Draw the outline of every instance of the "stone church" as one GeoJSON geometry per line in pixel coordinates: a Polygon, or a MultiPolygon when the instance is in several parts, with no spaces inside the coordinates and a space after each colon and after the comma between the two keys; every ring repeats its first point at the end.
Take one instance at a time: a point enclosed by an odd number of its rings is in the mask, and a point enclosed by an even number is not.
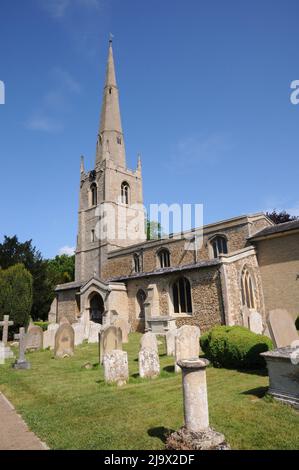
{"type": "Polygon", "coordinates": [[[288,308],[294,317],[299,313],[299,280],[299,222],[276,226],[262,213],[240,216],[203,226],[203,242],[198,249],[188,250],[185,245],[192,242],[195,231],[185,232],[181,236],[146,240],[143,208],[142,169],[140,158],[134,170],[127,169],[124,137],[122,127],[112,45],[110,40],[106,77],[99,130],[97,138],[95,168],[87,172],[81,159],[79,216],[76,252],[75,282],[56,286],[56,298],[51,307],[49,321],[57,321],[66,316],[71,322],[92,320],[97,323],[108,324],[119,318],[126,320],[132,331],[150,330],[160,332],[186,324],[198,325],[203,332],[218,324],[250,326],[250,313],[259,312],[261,321],[258,330],[265,331],[268,308],[288,308]],[[122,218],[117,218],[115,233],[97,237],[103,209],[108,202],[116,211],[121,210],[127,217],[122,228],[122,218]],[[127,223],[132,217],[139,221],[139,230],[127,223]],[[286,285],[282,285],[280,280],[285,274],[286,285]],[[126,234],[121,237],[117,236],[121,230],[126,234]]]}

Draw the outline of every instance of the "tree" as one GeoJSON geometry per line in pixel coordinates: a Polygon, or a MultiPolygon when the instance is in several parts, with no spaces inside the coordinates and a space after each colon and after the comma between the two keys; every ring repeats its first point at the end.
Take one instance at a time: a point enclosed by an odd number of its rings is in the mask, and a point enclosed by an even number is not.
{"type": "Polygon", "coordinates": [[[296,220],[298,220],[299,218],[295,216],[293,216],[286,212],[285,210],[278,212],[277,212],[275,208],[272,212],[266,212],[266,214],[275,224],[279,224],[296,220]]]}
{"type": "Polygon", "coordinates": [[[61,284],[74,281],[75,272],[75,256],[69,256],[65,254],[63,255],[57,256],[53,259],[47,261],[47,273],[48,281],[54,288],[57,284],[61,284]]]}
{"type": "Polygon", "coordinates": [[[14,328],[17,328],[21,326],[25,326],[28,324],[32,306],[33,294],[33,280],[29,271],[25,268],[23,264],[17,264],[6,269],[0,271],[0,318],[2,319],[4,315],[9,315],[14,322],[14,328]]]}
{"type": "Polygon", "coordinates": [[[163,234],[163,230],[161,225],[160,223],[155,221],[150,221],[148,218],[147,220],[147,224],[146,228],[147,240],[160,239],[161,239],[163,234]]]}
{"type": "Polygon", "coordinates": [[[47,262],[42,257],[40,253],[32,244],[32,240],[26,241],[22,243],[18,240],[17,236],[11,237],[5,236],[2,244],[0,244],[0,266],[2,269],[6,269],[16,264],[22,263],[29,272],[30,272],[33,278],[33,300],[31,312],[31,315],[34,320],[41,319],[46,319],[50,307],[52,294],[51,290],[51,286],[48,282],[47,277],[47,262]]]}

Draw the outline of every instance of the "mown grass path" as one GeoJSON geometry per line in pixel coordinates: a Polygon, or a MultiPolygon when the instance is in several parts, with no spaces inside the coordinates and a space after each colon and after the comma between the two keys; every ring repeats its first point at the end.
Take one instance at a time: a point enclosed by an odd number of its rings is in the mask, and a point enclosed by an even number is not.
{"type": "MultiPolygon", "coordinates": [[[[129,356],[130,378],[128,385],[118,388],[104,384],[102,367],[98,366],[98,346],[85,344],[77,348],[74,358],[59,360],[53,359],[50,350],[26,355],[33,366],[30,371],[16,371],[11,369],[9,363],[0,367],[0,389],[14,405],[33,432],[52,449],[164,449],[164,436],[171,430],[178,429],[183,423],[181,377],[173,373],[173,359],[166,356],[164,343],[160,347],[161,377],[152,381],[142,380],[138,376],[138,354],[140,335],[132,333],[129,345],[123,345],[129,356]],[[89,360],[94,367],[89,371],[81,367],[89,360]]],[[[276,402],[265,395],[268,384],[268,376],[262,373],[247,373],[210,367],[207,372],[210,416],[211,425],[224,434],[233,449],[299,449],[299,413],[291,408],[276,402]]]]}

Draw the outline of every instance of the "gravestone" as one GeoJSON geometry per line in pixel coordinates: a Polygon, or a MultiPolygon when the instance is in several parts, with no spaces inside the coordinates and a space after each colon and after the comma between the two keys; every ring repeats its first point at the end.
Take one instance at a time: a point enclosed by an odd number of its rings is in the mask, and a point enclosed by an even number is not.
{"type": "Polygon", "coordinates": [[[200,329],[196,326],[184,325],[178,329],[177,334],[175,340],[175,371],[180,373],[181,369],[177,363],[182,360],[188,359],[198,359],[200,352],[200,346],[199,342],[200,336],[200,329]]]}
{"type": "Polygon", "coordinates": [[[141,349],[139,353],[139,374],[141,378],[154,378],[159,376],[160,372],[160,366],[158,353],[155,350],[151,349],[141,349]]]}
{"type": "Polygon", "coordinates": [[[104,355],[109,352],[115,350],[122,350],[122,333],[121,329],[112,325],[102,329],[99,335],[99,360],[101,365],[103,362],[104,355]]]}
{"type": "Polygon", "coordinates": [[[167,356],[175,356],[175,340],[177,333],[178,329],[175,328],[168,331],[166,335],[166,342],[167,356]]]}
{"type": "Polygon", "coordinates": [[[158,354],[158,346],[157,342],[156,335],[151,332],[146,332],[142,337],[140,341],[140,349],[151,349],[157,352],[158,354]]]}
{"type": "Polygon", "coordinates": [[[26,351],[37,351],[43,348],[43,331],[41,327],[37,326],[31,326],[28,330],[26,336],[26,351]]]}
{"type": "Polygon", "coordinates": [[[251,310],[249,316],[249,327],[251,331],[257,334],[262,334],[264,329],[263,324],[262,318],[261,314],[254,310],[251,310]]]}
{"type": "Polygon", "coordinates": [[[129,377],[128,360],[127,352],[120,350],[114,350],[107,352],[104,356],[103,360],[104,370],[104,377],[106,382],[111,384],[115,383],[119,386],[125,385],[129,377]]]}
{"type": "Polygon", "coordinates": [[[55,336],[57,331],[59,327],[59,324],[55,323],[51,323],[43,334],[43,349],[45,349],[49,348],[52,350],[54,349],[55,343],[55,336]]]}
{"type": "Polygon", "coordinates": [[[100,324],[90,321],[89,329],[88,342],[89,343],[98,343],[99,341],[99,333],[100,333],[102,328],[104,328],[100,324]]]}
{"type": "Polygon", "coordinates": [[[64,323],[59,326],[56,332],[55,338],[55,342],[54,353],[55,358],[60,358],[69,357],[74,355],[74,330],[69,323],[64,323]]]}
{"type": "Polygon", "coordinates": [[[294,321],[292,317],[287,310],[281,309],[276,309],[269,312],[268,322],[269,330],[273,342],[276,348],[279,348],[289,346],[295,341],[299,340],[298,332],[297,332],[294,321]]]}
{"type": "Polygon", "coordinates": [[[8,338],[8,330],[10,325],[11,327],[14,323],[13,321],[9,321],[9,315],[4,315],[3,319],[4,320],[0,322],[0,326],[4,327],[3,328],[2,335],[2,343],[5,345],[3,346],[7,346],[8,338]]]}
{"type": "Polygon", "coordinates": [[[27,338],[26,340],[25,328],[20,328],[19,330],[19,334],[15,335],[14,338],[15,339],[19,341],[19,357],[17,361],[13,364],[13,368],[19,370],[27,370],[31,368],[31,363],[27,362],[25,356],[26,346],[27,338]]]}
{"type": "Polygon", "coordinates": [[[71,325],[74,330],[74,345],[77,346],[82,344],[85,338],[85,329],[83,324],[81,323],[75,323],[71,325]]]}
{"type": "Polygon", "coordinates": [[[128,337],[130,329],[130,326],[127,321],[124,320],[120,318],[118,318],[113,322],[113,326],[115,326],[121,329],[122,331],[122,342],[124,343],[128,343],[128,337]]]}

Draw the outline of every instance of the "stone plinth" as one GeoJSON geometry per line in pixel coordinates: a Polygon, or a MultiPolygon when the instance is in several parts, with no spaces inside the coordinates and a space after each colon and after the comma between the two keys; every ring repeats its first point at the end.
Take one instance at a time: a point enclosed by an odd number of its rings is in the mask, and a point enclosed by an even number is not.
{"type": "Polygon", "coordinates": [[[209,416],[207,392],[206,373],[206,368],[209,363],[207,359],[201,359],[197,358],[178,361],[178,365],[182,370],[183,396],[184,402],[184,411],[185,425],[178,431],[170,435],[166,444],[167,449],[182,450],[225,450],[230,448],[225,441],[225,436],[209,427],[209,416]]]}
{"type": "Polygon", "coordinates": [[[164,335],[170,330],[174,328],[176,328],[175,322],[175,318],[167,316],[158,316],[156,317],[147,317],[146,321],[147,319],[148,330],[155,334],[160,335],[164,335]]]}
{"type": "Polygon", "coordinates": [[[269,394],[273,396],[276,399],[293,406],[299,409],[299,347],[284,347],[283,348],[279,348],[272,351],[268,351],[260,354],[266,359],[269,376],[269,394]]]}

